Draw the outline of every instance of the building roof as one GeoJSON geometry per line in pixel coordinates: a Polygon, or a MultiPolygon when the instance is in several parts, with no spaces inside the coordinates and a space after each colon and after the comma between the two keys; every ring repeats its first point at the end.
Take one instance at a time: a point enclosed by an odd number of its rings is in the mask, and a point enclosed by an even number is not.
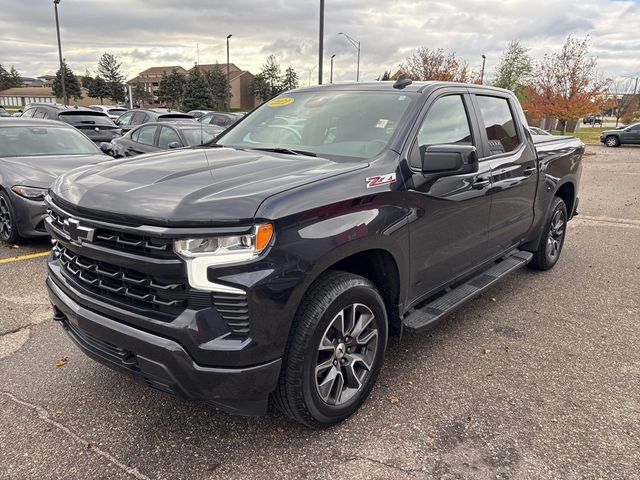
{"type": "Polygon", "coordinates": [[[175,69],[186,73],[186,70],[182,66],[176,65],[178,66],[167,66],[151,67],[139,73],[139,76],[143,75],[152,74],[157,74],[159,75],[165,72],[169,72],[175,69]]]}
{"type": "Polygon", "coordinates": [[[52,80],[56,78],[56,76],[54,75],[44,75],[37,77],[38,79],[45,80],[52,80]]]}
{"type": "Polygon", "coordinates": [[[15,87],[6,90],[0,91],[0,96],[8,96],[31,97],[54,97],[51,87],[15,87]]]}
{"type": "MultiPolygon", "coordinates": [[[[217,65],[225,73],[227,68],[227,63],[223,63],[219,64],[217,63],[215,64],[201,64],[197,65],[199,69],[204,72],[208,72],[213,69],[217,65]]],[[[229,67],[230,73],[236,71],[243,71],[233,63],[229,63],[229,67]]],[[[191,72],[195,67],[192,67],[189,71],[191,72]]]]}

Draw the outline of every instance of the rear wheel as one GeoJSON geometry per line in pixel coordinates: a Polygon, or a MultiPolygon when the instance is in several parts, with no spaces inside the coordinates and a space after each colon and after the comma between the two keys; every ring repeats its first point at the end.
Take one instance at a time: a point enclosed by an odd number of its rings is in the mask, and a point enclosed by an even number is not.
{"type": "Polygon", "coordinates": [[[15,219],[15,213],[9,197],[6,192],[0,190],[0,239],[8,243],[15,243],[20,240],[20,236],[17,230],[17,227],[15,219]]]}
{"type": "Polygon", "coordinates": [[[564,242],[568,217],[566,205],[560,197],[554,197],[550,209],[550,215],[545,224],[543,234],[538,247],[534,254],[532,261],[529,264],[530,268],[538,270],[547,270],[552,268],[557,262],[560,256],[564,242]]]}
{"type": "Polygon", "coordinates": [[[343,272],[331,271],[324,274],[310,289],[303,301],[294,321],[291,338],[285,357],[278,388],[274,395],[275,404],[283,413],[300,422],[313,427],[325,427],[344,420],[354,413],[368,397],[382,366],[388,331],[386,310],[383,300],[373,284],[363,277],[343,272]]]}
{"type": "Polygon", "coordinates": [[[605,142],[604,142],[607,147],[618,147],[620,143],[618,137],[614,136],[609,136],[605,138],[605,142]]]}

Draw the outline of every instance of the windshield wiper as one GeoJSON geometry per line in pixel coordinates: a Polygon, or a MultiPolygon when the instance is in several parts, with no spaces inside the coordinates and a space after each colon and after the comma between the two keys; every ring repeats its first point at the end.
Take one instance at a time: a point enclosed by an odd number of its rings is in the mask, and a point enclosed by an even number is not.
{"type": "Polygon", "coordinates": [[[250,148],[251,150],[255,150],[286,154],[295,155],[300,155],[314,157],[318,157],[315,153],[307,151],[301,150],[292,149],[281,147],[275,147],[271,148],[250,148]]]}

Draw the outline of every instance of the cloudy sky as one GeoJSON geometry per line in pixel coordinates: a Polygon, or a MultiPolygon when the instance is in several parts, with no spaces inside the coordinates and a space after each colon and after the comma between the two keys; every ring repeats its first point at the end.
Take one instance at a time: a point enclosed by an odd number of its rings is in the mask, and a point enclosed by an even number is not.
{"type": "MultiPolygon", "coordinates": [[[[473,0],[426,1],[360,0],[326,0],[325,29],[325,73],[328,81],[330,55],[335,53],[334,80],[346,81],[355,79],[356,51],[338,32],[345,32],[361,42],[361,80],[374,79],[386,69],[393,69],[418,46],[454,51],[478,71],[481,65],[481,54],[487,54],[487,72],[490,78],[498,58],[511,39],[517,39],[529,47],[534,58],[556,50],[568,34],[591,37],[592,53],[599,57],[599,69],[608,77],[640,75],[640,0],[507,0],[490,2],[473,0]]],[[[171,65],[192,66],[196,59],[196,45],[199,45],[200,63],[224,63],[226,59],[225,37],[231,33],[231,62],[256,74],[267,55],[274,54],[283,66],[293,65],[306,86],[310,71],[317,66],[318,30],[318,0],[232,0],[62,0],[59,7],[63,54],[76,73],[95,70],[98,59],[105,50],[117,54],[129,79],[148,66],[171,65]]],[[[57,61],[53,0],[2,0],[0,7],[0,63],[6,67],[13,65],[24,75],[33,76],[55,73],[57,61]]],[[[312,82],[317,82],[317,71],[313,71],[312,82]]]]}

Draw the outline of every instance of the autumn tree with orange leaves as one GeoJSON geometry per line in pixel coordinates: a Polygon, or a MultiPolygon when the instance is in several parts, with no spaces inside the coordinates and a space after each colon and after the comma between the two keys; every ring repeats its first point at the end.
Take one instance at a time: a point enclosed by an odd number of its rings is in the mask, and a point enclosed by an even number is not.
{"type": "Polygon", "coordinates": [[[404,74],[407,78],[418,81],[436,80],[469,83],[474,81],[473,74],[467,62],[456,57],[454,53],[447,54],[442,48],[438,49],[432,49],[420,47],[401,64],[399,73],[404,74]]]}
{"type": "Polygon", "coordinates": [[[582,40],[569,36],[566,40],[560,52],[547,55],[538,63],[532,83],[527,88],[523,105],[524,109],[533,117],[551,117],[559,119],[559,129],[563,135],[568,121],[574,120],[590,113],[598,111],[603,101],[603,97],[608,85],[608,80],[600,79],[597,72],[597,59],[589,55],[589,37],[582,40]]]}

